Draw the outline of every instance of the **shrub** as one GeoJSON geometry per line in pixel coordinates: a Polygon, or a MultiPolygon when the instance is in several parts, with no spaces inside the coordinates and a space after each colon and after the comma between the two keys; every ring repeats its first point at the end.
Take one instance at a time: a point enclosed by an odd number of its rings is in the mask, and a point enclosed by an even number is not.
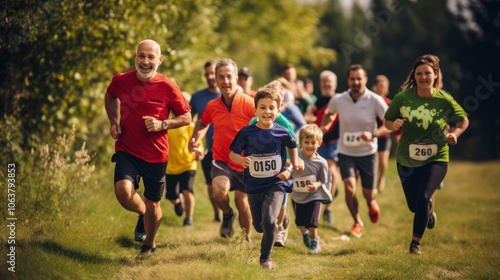
{"type": "Polygon", "coordinates": [[[79,194],[91,176],[96,167],[91,164],[91,157],[87,151],[85,141],[79,148],[75,148],[75,131],[74,126],[69,135],[58,136],[54,142],[32,149],[29,158],[25,164],[21,166],[21,175],[24,177],[20,183],[22,188],[29,191],[24,192],[20,202],[35,207],[26,207],[23,209],[36,209],[37,213],[45,211],[51,212],[55,210],[59,215],[72,202],[72,198],[79,194]]]}

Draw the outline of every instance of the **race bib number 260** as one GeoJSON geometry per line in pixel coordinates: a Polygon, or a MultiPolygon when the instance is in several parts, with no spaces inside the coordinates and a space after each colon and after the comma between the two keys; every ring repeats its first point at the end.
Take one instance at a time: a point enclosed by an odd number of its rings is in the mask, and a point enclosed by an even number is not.
{"type": "Polygon", "coordinates": [[[409,154],[412,159],[420,161],[424,161],[435,156],[437,153],[437,145],[435,144],[411,144],[409,147],[409,154]]]}

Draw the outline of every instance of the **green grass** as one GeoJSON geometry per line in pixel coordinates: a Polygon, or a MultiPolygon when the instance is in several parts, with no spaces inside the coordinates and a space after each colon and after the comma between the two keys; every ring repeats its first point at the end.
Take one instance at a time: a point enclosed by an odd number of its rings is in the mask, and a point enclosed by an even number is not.
{"type": "MultiPolygon", "coordinates": [[[[383,213],[378,224],[369,223],[366,204],[360,203],[360,210],[365,223],[365,234],[361,239],[352,238],[349,242],[338,240],[339,236],[350,229],[352,222],[345,205],[343,187],[334,202],[334,226],[321,225],[319,232],[321,239],[321,252],[317,255],[308,255],[298,229],[291,225],[286,248],[275,248],[272,255],[276,268],[271,271],[260,268],[258,262],[261,235],[253,232],[253,243],[247,243],[240,234],[228,240],[218,237],[219,224],[212,222],[213,216],[201,172],[197,174],[195,191],[196,205],[193,228],[182,228],[182,218],[175,216],[172,205],[164,199],[162,203],[164,217],[157,238],[158,249],[153,256],[144,259],[136,257],[141,244],[132,240],[137,215],[123,210],[114,197],[112,182],[113,165],[95,173],[93,186],[83,192],[70,209],[64,209],[61,217],[46,215],[26,220],[22,214],[23,209],[16,209],[19,217],[16,232],[16,276],[7,270],[6,262],[7,246],[1,246],[0,279],[228,279],[467,279],[500,279],[500,193],[498,189],[500,162],[475,163],[471,162],[451,162],[443,190],[438,191],[435,196],[438,221],[435,229],[426,231],[422,244],[423,255],[417,256],[407,254],[412,230],[412,216],[407,207],[395,169],[395,163],[391,161],[386,190],[377,198],[383,213]]],[[[2,226],[1,243],[6,244],[5,235],[6,229],[2,226]]],[[[358,189],[358,198],[363,202],[358,189]]],[[[237,221],[234,228],[239,228],[237,221]]]]}

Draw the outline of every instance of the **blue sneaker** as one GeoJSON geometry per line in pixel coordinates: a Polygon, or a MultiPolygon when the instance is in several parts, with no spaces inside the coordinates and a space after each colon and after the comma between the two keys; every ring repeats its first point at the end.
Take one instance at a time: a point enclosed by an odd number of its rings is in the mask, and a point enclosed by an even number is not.
{"type": "Polygon", "coordinates": [[[323,213],[323,221],[327,224],[333,224],[333,221],[331,217],[331,210],[325,209],[323,213]]]}
{"type": "Polygon", "coordinates": [[[188,227],[192,227],[193,225],[192,221],[186,218],[185,220],[184,218],[183,226],[188,227]]]}
{"type": "Polygon", "coordinates": [[[303,236],[303,241],[304,245],[308,248],[310,247],[310,241],[311,243],[310,235],[309,231],[308,231],[304,233],[303,236]]]}
{"type": "Polygon", "coordinates": [[[312,253],[316,254],[319,253],[320,247],[319,241],[320,239],[318,235],[315,239],[311,239],[309,248],[311,253],[312,253]]]}

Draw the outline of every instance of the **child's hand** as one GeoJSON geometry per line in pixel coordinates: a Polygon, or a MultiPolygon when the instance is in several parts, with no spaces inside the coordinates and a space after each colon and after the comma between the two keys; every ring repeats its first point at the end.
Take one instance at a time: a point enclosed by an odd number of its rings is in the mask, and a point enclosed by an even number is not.
{"type": "Polygon", "coordinates": [[[240,164],[245,168],[249,167],[251,165],[253,156],[248,156],[246,157],[241,157],[240,164]]]}
{"type": "Polygon", "coordinates": [[[290,179],[291,175],[291,171],[287,169],[285,169],[285,170],[277,175],[277,176],[281,181],[285,181],[289,179],[290,179]]]}
{"type": "Polygon", "coordinates": [[[194,154],[194,158],[196,161],[200,161],[203,160],[203,159],[208,152],[208,149],[205,150],[200,144],[199,146],[195,148],[194,154]]]}
{"type": "Polygon", "coordinates": [[[311,184],[307,186],[307,187],[310,193],[311,192],[315,192],[319,187],[319,185],[315,184],[311,184]]]}
{"type": "Polygon", "coordinates": [[[297,162],[294,165],[293,163],[293,168],[296,173],[300,174],[304,169],[304,164],[303,160],[299,158],[297,162]]]}

